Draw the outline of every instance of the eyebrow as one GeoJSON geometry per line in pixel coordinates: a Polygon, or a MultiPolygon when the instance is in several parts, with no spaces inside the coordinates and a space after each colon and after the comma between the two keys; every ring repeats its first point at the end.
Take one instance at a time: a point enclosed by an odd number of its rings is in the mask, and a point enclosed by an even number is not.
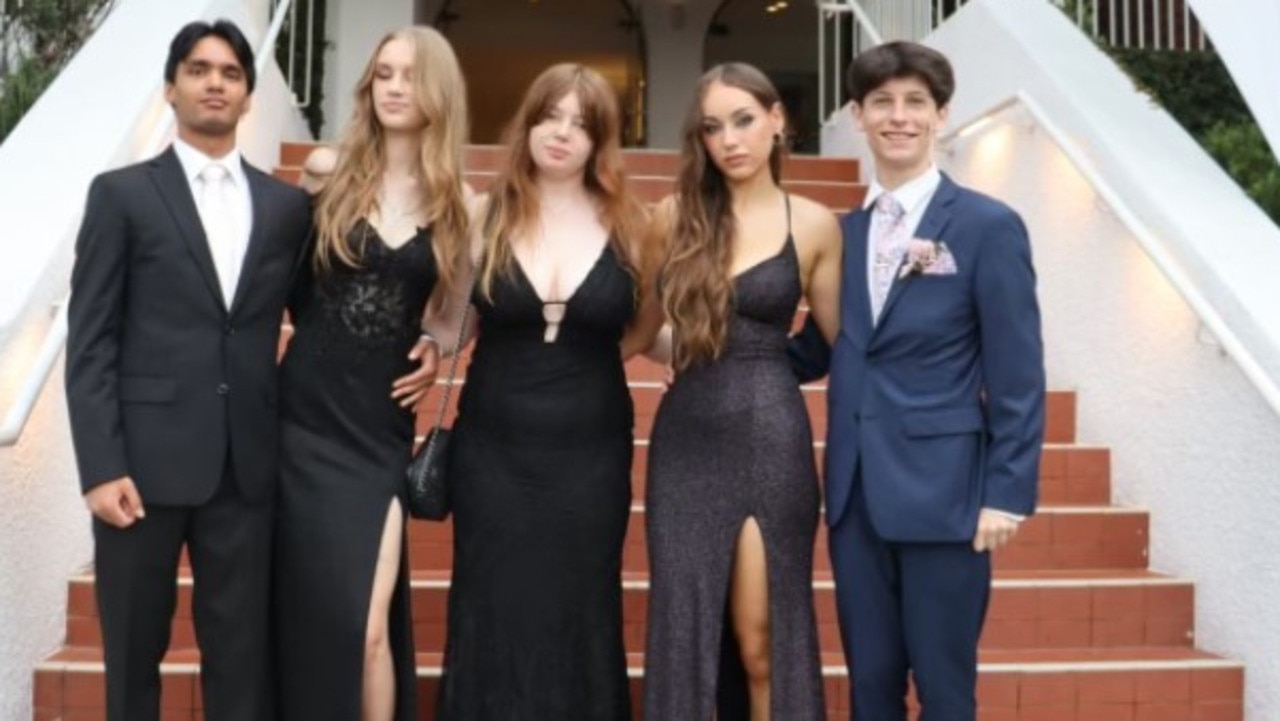
{"type": "MultiPolygon", "coordinates": [[[[753,112],[754,109],[749,106],[744,106],[730,112],[728,116],[730,119],[753,112]]],[[[719,122],[719,118],[705,114],[701,119],[703,123],[710,121],[719,122]]]]}

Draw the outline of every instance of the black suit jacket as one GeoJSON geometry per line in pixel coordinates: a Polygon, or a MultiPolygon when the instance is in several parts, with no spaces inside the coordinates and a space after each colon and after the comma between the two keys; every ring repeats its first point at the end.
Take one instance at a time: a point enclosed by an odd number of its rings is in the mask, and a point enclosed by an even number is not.
{"type": "Polygon", "coordinates": [[[66,373],[67,398],[82,490],[125,475],[133,477],[145,504],[185,506],[202,504],[213,495],[230,461],[237,484],[247,499],[261,498],[271,490],[278,470],[277,350],[285,300],[311,228],[310,202],[306,194],[245,164],[253,208],[252,228],[235,299],[224,299],[192,192],[172,147],[155,159],[99,175],[91,184],[72,271],[66,373]]]}

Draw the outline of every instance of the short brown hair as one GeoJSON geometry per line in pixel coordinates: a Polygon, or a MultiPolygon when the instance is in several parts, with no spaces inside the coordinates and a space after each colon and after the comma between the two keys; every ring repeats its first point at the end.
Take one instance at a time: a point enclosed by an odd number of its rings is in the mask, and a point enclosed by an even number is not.
{"type": "Polygon", "coordinates": [[[848,89],[853,100],[860,105],[868,94],[890,80],[914,77],[923,81],[928,87],[932,97],[939,108],[946,107],[955,90],[954,74],[950,63],[943,54],[922,44],[906,41],[893,41],[876,46],[858,55],[849,66],[847,77],[848,89]]]}

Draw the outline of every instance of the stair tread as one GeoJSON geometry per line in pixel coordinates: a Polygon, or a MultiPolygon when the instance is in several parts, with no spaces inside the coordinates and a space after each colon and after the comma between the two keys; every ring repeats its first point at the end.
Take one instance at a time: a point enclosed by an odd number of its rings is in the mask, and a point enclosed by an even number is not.
{"type": "MultiPolygon", "coordinates": [[[[1031,586],[1080,585],[1096,584],[1101,585],[1145,584],[1190,585],[1195,582],[1191,579],[1143,569],[1096,569],[1028,570],[1016,569],[1012,570],[997,570],[992,574],[995,587],[1031,586]]],[[[450,583],[451,571],[443,570],[414,569],[410,571],[411,584],[425,585],[450,583]]],[[[624,571],[621,578],[624,584],[647,584],[651,573],[639,571],[624,571]]],[[[96,577],[91,568],[71,578],[71,583],[93,583],[96,577]]],[[[815,583],[833,583],[833,575],[830,570],[814,570],[813,576],[815,583]]],[[[179,570],[178,583],[189,583],[191,579],[190,567],[182,566],[179,570]]]]}
{"type": "MultiPolygon", "coordinates": [[[[1018,666],[1058,668],[1065,670],[1099,670],[1109,667],[1131,665],[1143,670],[1163,665],[1239,668],[1244,664],[1200,649],[1181,647],[1125,647],[1121,648],[1080,648],[1009,650],[1000,649],[979,651],[979,670],[988,672],[1016,670],[1018,666]]],[[[100,672],[102,665],[102,650],[95,647],[64,647],[37,664],[36,670],[61,670],[75,672],[100,672]]],[[[201,656],[196,648],[169,650],[162,663],[162,671],[171,673],[194,672],[201,656]]],[[[444,658],[440,652],[417,652],[416,657],[419,676],[437,674],[444,658]]],[[[842,654],[835,652],[822,653],[824,674],[844,675],[844,665],[842,654]]],[[[644,653],[628,653],[628,666],[633,673],[643,667],[644,653]]]]}

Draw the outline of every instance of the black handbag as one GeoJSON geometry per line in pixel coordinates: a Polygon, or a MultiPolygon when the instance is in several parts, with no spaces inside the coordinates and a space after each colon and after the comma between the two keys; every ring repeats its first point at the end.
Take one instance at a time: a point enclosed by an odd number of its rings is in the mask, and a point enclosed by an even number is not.
{"type": "Polygon", "coordinates": [[[447,381],[440,405],[437,420],[406,470],[406,485],[407,509],[410,516],[417,519],[444,521],[451,512],[450,488],[448,472],[451,430],[443,425],[453,388],[457,366],[470,311],[469,303],[464,310],[450,364],[447,381]]]}

